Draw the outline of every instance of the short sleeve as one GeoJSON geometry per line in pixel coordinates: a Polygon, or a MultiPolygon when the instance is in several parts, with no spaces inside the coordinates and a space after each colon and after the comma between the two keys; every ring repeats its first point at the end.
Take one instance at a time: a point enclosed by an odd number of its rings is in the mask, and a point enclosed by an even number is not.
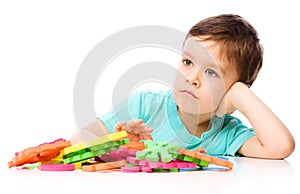
{"type": "Polygon", "coordinates": [[[226,155],[235,156],[240,156],[237,152],[242,145],[250,138],[256,135],[254,130],[252,129],[254,128],[249,128],[242,124],[241,121],[236,118],[233,118],[226,127],[228,131],[227,138],[227,144],[226,155]]]}

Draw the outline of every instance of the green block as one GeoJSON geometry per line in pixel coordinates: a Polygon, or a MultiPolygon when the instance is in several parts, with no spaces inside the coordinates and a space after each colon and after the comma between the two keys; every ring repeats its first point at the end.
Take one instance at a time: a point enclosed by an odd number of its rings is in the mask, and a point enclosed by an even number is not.
{"type": "Polygon", "coordinates": [[[138,164],[126,163],[126,166],[140,166],[138,164]]]}
{"type": "Polygon", "coordinates": [[[95,157],[95,156],[93,152],[87,152],[85,153],[73,156],[69,158],[65,158],[64,160],[64,164],[76,163],[77,162],[88,159],[95,157]]]}
{"type": "Polygon", "coordinates": [[[168,170],[171,172],[179,172],[179,169],[177,168],[172,168],[168,170]]]}
{"type": "Polygon", "coordinates": [[[169,144],[165,142],[157,142],[154,147],[154,145],[153,141],[149,140],[144,142],[145,144],[146,149],[145,150],[136,152],[136,158],[140,160],[146,159],[146,160],[154,162],[157,162],[161,160],[163,162],[170,162],[172,159],[177,157],[177,151],[179,147],[180,146],[176,143],[171,143],[169,144]]]}
{"type": "Polygon", "coordinates": [[[179,169],[177,168],[166,169],[162,168],[153,168],[153,172],[179,172],[179,169]]]}
{"type": "Polygon", "coordinates": [[[73,152],[69,153],[70,154],[63,155],[63,159],[72,157],[76,155],[80,155],[86,153],[86,152],[90,152],[91,151],[87,148],[73,152]]]}
{"type": "Polygon", "coordinates": [[[209,162],[202,160],[201,160],[199,164],[199,166],[206,167],[210,166],[209,165],[209,162]]]}

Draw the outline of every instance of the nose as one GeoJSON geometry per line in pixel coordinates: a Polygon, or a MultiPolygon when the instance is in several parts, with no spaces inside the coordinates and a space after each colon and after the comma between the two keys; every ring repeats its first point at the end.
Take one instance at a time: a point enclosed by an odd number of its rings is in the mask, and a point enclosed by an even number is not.
{"type": "Polygon", "coordinates": [[[198,73],[193,73],[191,74],[186,77],[186,81],[194,86],[194,87],[199,88],[200,86],[200,79],[198,75],[198,73]]]}

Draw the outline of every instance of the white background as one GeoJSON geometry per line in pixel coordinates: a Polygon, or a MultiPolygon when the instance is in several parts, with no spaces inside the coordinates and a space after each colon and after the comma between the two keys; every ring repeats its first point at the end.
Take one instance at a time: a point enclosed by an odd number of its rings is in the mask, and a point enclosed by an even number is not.
{"type": "MultiPolygon", "coordinates": [[[[12,158],[14,153],[23,149],[60,138],[68,139],[71,134],[76,131],[76,127],[73,115],[73,89],[76,76],[82,62],[90,50],[102,40],[114,33],[126,28],[143,25],[160,25],[172,27],[187,32],[192,25],[207,17],[223,13],[232,13],[241,15],[251,23],[258,31],[265,51],[263,67],[252,89],[281,119],[290,129],[297,142],[300,142],[299,121],[299,55],[299,11],[296,1],[183,1],[179,3],[172,1],[76,1],[30,1],[12,1],[0,2],[0,124],[1,134],[0,138],[1,160],[1,169],[6,167],[8,161],[12,158]]],[[[95,90],[95,103],[97,114],[107,109],[114,82],[118,77],[118,72],[109,71],[103,78],[103,83],[99,81],[98,86],[95,90]]],[[[134,65],[149,59],[175,61],[171,54],[165,60],[156,49],[141,49],[132,53],[128,53],[116,60],[114,64],[134,65]]],[[[300,156],[298,147],[289,159],[293,164],[300,156]]]]}

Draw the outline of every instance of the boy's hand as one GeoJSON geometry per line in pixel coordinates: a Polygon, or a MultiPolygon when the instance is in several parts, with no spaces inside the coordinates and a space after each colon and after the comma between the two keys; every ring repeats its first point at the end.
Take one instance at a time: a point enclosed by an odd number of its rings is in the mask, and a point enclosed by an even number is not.
{"type": "Polygon", "coordinates": [[[123,130],[125,130],[128,134],[128,138],[130,141],[134,141],[137,142],[144,139],[145,140],[152,140],[152,136],[149,134],[154,131],[148,126],[144,124],[142,120],[132,120],[128,122],[123,122],[117,123],[114,129],[114,132],[119,132],[123,130]]]}
{"type": "Polygon", "coordinates": [[[249,90],[249,86],[241,82],[236,82],[236,83],[231,86],[231,87],[226,93],[221,101],[221,102],[217,110],[216,111],[216,116],[220,117],[226,114],[232,114],[236,109],[236,107],[234,105],[235,103],[238,99],[240,95],[238,93],[245,89],[248,90],[249,90]]]}

